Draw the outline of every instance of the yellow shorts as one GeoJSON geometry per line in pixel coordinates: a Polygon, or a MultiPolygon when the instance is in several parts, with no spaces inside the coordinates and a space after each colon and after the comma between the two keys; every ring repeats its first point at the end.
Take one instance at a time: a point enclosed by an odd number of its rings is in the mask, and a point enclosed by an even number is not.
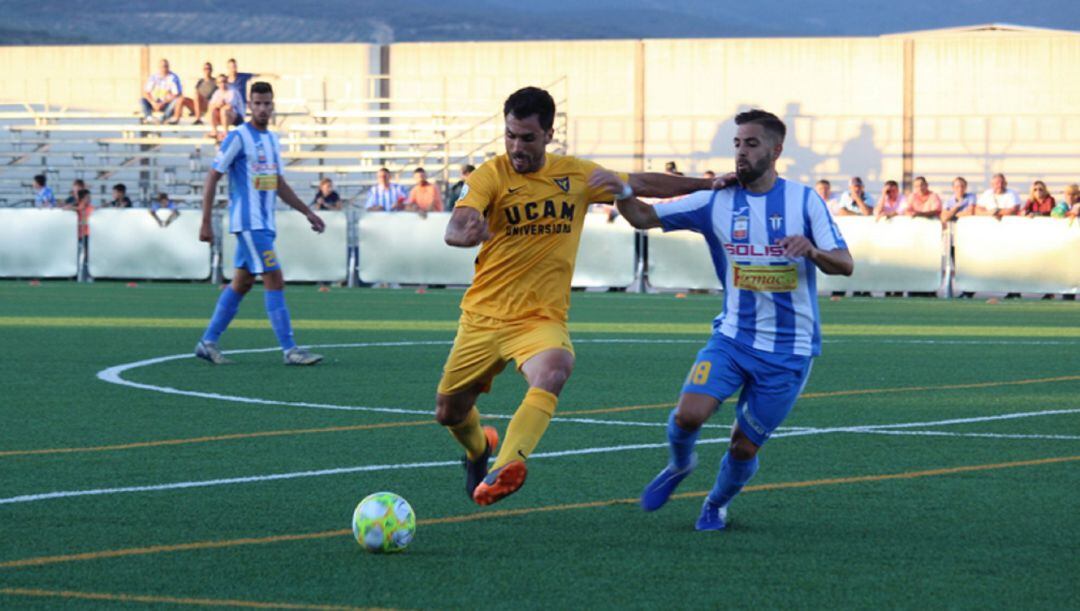
{"type": "Polygon", "coordinates": [[[518,369],[530,358],[548,349],[564,349],[573,354],[573,348],[565,322],[535,318],[516,321],[504,321],[464,311],[459,322],[457,334],[438,386],[438,393],[447,395],[459,393],[480,383],[482,392],[489,392],[494,377],[502,371],[510,360],[514,360],[518,369]]]}

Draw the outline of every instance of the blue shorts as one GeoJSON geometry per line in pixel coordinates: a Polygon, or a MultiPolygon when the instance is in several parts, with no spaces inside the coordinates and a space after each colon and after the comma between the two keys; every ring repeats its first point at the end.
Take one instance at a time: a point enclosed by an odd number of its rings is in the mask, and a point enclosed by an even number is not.
{"type": "Polygon", "coordinates": [[[754,349],[716,333],[700,351],[681,392],[709,395],[722,402],[742,387],[736,410],[737,421],[742,432],[760,448],[775,430],[785,419],[805,386],[811,370],[812,358],[795,355],[776,354],[754,349]]]}
{"type": "Polygon", "coordinates": [[[235,268],[244,268],[252,274],[261,274],[267,272],[277,271],[281,269],[274,247],[275,232],[266,230],[236,231],[237,245],[235,256],[235,268]]]}

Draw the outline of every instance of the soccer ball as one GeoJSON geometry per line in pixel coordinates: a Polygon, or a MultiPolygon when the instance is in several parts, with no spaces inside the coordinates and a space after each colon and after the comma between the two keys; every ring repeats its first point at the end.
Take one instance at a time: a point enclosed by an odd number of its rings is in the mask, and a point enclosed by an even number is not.
{"type": "Polygon", "coordinates": [[[352,525],[353,534],[358,543],[368,551],[378,553],[402,552],[411,542],[415,533],[415,514],[407,501],[398,495],[390,492],[377,492],[366,497],[358,504],[353,514],[352,525]]]}

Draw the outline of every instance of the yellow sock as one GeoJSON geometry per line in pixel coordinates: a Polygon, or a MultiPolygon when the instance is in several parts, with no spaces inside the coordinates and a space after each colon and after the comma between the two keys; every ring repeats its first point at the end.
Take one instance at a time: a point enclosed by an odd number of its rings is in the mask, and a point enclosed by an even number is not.
{"type": "Polygon", "coordinates": [[[504,442],[492,469],[498,468],[514,460],[524,460],[532,453],[545,431],[555,411],[558,400],[556,395],[538,388],[530,388],[508,425],[504,442]]]}
{"type": "Polygon", "coordinates": [[[487,441],[480,425],[480,415],[478,410],[474,405],[462,422],[456,425],[446,427],[450,433],[466,451],[467,456],[469,460],[474,460],[482,455],[486,448],[487,441]]]}

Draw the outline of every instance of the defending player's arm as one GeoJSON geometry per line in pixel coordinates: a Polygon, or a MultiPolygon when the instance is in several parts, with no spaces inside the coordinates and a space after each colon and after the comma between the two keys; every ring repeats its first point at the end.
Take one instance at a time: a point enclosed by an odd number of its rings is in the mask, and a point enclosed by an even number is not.
{"type": "Polygon", "coordinates": [[[204,184],[203,192],[202,211],[202,221],[200,226],[199,237],[200,241],[209,242],[213,241],[213,233],[211,221],[212,213],[212,209],[217,189],[217,185],[223,175],[223,173],[211,168],[207,174],[204,184]]]}
{"type": "Polygon", "coordinates": [[[670,198],[704,190],[719,190],[736,183],[735,173],[731,173],[712,179],[686,177],[660,173],[631,173],[629,177],[629,185],[635,195],[642,197],[670,198]]]}
{"type": "Polygon", "coordinates": [[[325,224],[322,219],[303,203],[288,184],[283,175],[278,174],[277,195],[288,205],[295,210],[304,214],[311,226],[312,230],[318,233],[322,233],[325,229],[325,224]]]}

